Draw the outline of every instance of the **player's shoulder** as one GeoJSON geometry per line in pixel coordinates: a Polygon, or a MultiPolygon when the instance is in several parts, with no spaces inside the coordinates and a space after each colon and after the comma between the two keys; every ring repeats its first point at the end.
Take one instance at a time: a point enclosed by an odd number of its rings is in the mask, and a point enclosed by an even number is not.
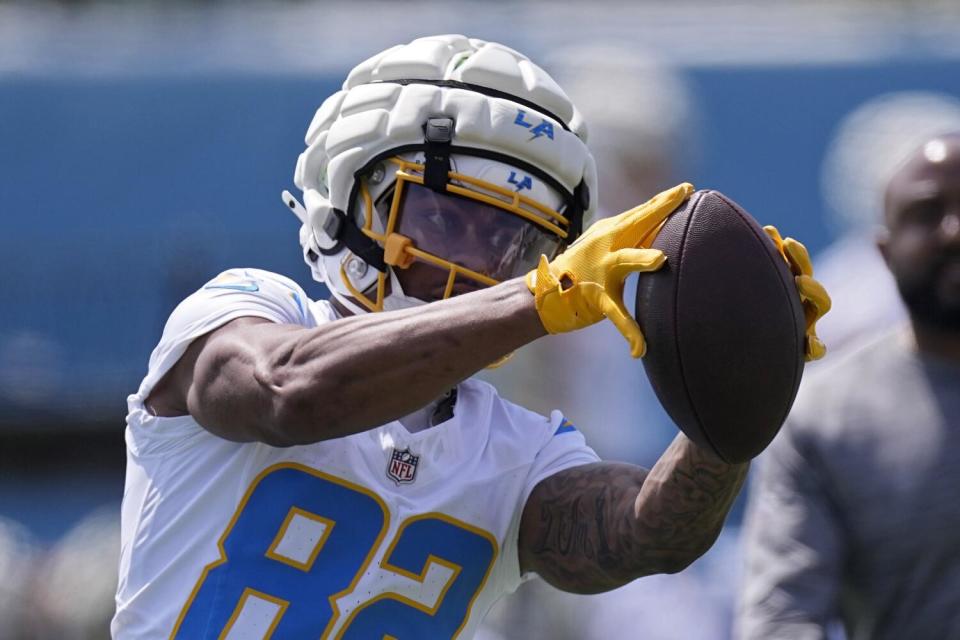
{"type": "Polygon", "coordinates": [[[261,269],[245,267],[239,267],[225,270],[213,278],[204,285],[205,290],[214,288],[227,289],[232,288],[242,290],[257,290],[262,287],[280,286],[290,290],[303,291],[301,287],[292,279],[281,274],[261,269]]]}
{"type": "Polygon", "coordinates": [[[516,432],[530,432],[547,431],[551,421],[550,417],[528,409],[505,398],[500,394],[496,387],[489,383],[475,377],[467,380],[460,385],[460,392],[470,394],[472,398],[472,403],[485,414],[492,427],[501,430],[516,432]]]}
{"type": "Polygon", "coordinates": [[[253,268],[232,268],[222,272],[203,285],[197,293],[209,297],[217,297],[224,298],[249,296],[294,301],[301,314],[305,314],[309,299],[302,287],[291,278],[274,272],[253,268]]]}
{"type": "Polygon", "coordinates": [[[859,439],[864,436],[863,430],[888,404],[888,395],[896,392],[897,380],[913,362],[909,349],[905,346],[903,329],[899,329],[870,337],[834,356],[818,363],[806,373],[784,430],[794,438],[798,445],[813,449],[832,448],[843,442],[859,439]]]}
{"type": "Polygon", "coordinates": [[[863,402],[872,402],[879,390],[876,386],[878,381],[887,378],[890,370],[900,368],[909,363],[911,357],[905,342],[905,335],[902,328],[868,337],[832,357],[829,353],[825,359],[808,367],[803,379],[795,408],[801,412],[812,411],[820,412],[825,408],[833,409],[863,402]]]}
{"type": "Polygon", "coordinates": [[[167,319],[160,339],[151,355],[147,375],[140,387],[139,396],[145,397],[154,384],[177,362],[192,341],[221,327],[233,320],[244,317],[257,317],[276,323],[314,327],[322,320],[318,307],[308,299],[303,289],[290,278],[268,271],[250,268],[233,268],[220,273],[201,286],[178,304],[167,319]]]}
{"type": "Polygon", "coordinates": [[[480,427],[486,434],[486,446],[500,454],[525,460],[532,457],[556,436],[561,436],[571,433],[579,433],[561,411],[551,411],[549,415],[544,415],[526,408],[503,397],[492,384],[472,377],[460,385],[460,395],[465,400],[464,409],[470,413],[467,428],[474,429],[480,427]]]}
{"type": "Polygon", "coordinates": [[[245,315],[259,317],[279,323],[300,324],[309,326],[313,324],[310,309],[311,302],[302,288],[294,280],[279,274],[255,268],[232,268],[222,272],[205,283],[179,304],[170,315],[164,334],[181,333],[186,329],[190,334],[193,327],[223,324],[226,320],[245,315]]]}

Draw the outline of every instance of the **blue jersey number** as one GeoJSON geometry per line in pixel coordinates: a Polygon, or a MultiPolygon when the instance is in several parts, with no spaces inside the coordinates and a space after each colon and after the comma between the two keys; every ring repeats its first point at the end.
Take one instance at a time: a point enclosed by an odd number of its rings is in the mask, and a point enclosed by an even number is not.
{"type": "MultiPolygon", "coordinates": [[[[337,599],[353,590],[384,540],[390,519],[382,499],[367,489],[301,465],[285,464],[269,468],[255,480],[219,542],[220,558],[206,567],[179,618],[170,638],[301,638],[326,638],[339,619],[337,599]]],[[[392,592],[378,594],[352,611],[336,638],[361,639],[455,638],[464,626],[474,599],[481,591],[497,554],[497,543],[489,533],[436,512],[407,519],[400,526],[380,564],[382,570],[396,573],[422,583],[432,569],[447,577],[434,603],[421,603],[392,592]]]]}

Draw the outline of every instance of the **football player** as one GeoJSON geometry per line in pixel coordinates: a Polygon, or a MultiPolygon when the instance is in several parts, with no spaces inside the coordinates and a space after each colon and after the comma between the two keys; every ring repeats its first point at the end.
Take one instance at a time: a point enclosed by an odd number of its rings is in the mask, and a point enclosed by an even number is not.
{"type": "MultiPolygon", "coordinates": [[[[304,204],[285,191],[284,200],[301,220],[300,242],[307,265],[332,293],[330,301],[311,301],[300,287],[284,276],[253,269],[230,269],[179,304],[169,319],[139,390],[128,398],[128,459],[114,637],[439,639],[471,637],[491,604],[535,573],[561,589],[582,593],[606,591],[646,574],[680,571],[710,547],[745,476],[748,465],[729,465],[680,435],[651,470],[600,460],[561,412],[542,417],[501,399],[494,388],[470,376],[544,334],[574,331],[608,317],[624,335],[635,358],[644,354],[644,339],[621,301],[625,276],[662,267],[664,255],[648,246],[660,224],[694,189],[683,183],[636,208],[582,230],[597,206],[596,173],[580,115],[556,83],[526,57],[504,46],[460,36],[427,37],[380,53],[353,69],[339,92],[324,101],[309,128],[294,176],[304,204]]],[[[810,322],[809,354],[822,352],[810,322]]]]}

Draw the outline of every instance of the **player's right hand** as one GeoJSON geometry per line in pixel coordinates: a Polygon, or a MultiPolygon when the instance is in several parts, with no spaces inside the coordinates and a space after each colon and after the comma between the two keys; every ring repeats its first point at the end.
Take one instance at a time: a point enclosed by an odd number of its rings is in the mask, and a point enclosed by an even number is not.
{"type": "Polygon", "coordinates": [[[646,203],[618,215],[597,221],[575,242],[551,262],[543,255],[537,268],[526,275],[526,283],[536,300],[536,307],[543,325],[549,333],[561,333],[583,328],[606,318],[610,319],[627,340],[633,357],[643,357],[646,346],[641,330],[624,306],[623,299],[624,280],[630,273],[656,271],[666,260],[663,252],[649,247],[662,222],[693,193],[694,187],[687,182],[657,195],[646,203]]]}
{"type": "Polygon", "coordinates": [[[816,322],[830,310],[832,303],[831,298],[822,284],[813,278],[813,267],[806,247],[798,241],[790,237],[783,239],[775,226],[768,225],[763,228],[786,261],[794,276],[795,282],[804,310],[806,322],[805,357],[806,361],[818,360],[826,354],[826,347],[816,333],[816,322]]]}

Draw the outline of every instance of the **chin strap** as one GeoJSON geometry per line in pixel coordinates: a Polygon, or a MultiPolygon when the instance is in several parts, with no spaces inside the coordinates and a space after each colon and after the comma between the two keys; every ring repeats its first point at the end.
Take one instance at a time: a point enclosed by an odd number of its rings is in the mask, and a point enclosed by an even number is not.
{"type": "MultiPolygon", "coordinates": [[[[355,255],[382,273],[386,273],[387,265],[384,259],[384,250],[372,239],[365,235],[352,219],[343,212],[337,209],[331,209],[322,224],[323,231],[330,239],[336,243],[332,249],[325,250],[321,248],[320,253],[329,253],[339,251],[339,243],[343,244],[355,255]]],[[[284,190],[281,195],[284,203],[297,217],[304,224],[309,224],[309,216],[305,207],[289,191],[284,190]]]]}
{"type": "Polygon", "coordinates": [[[384,259],[384,249],[378,245],[375,241],[363,233],[353,220],[343,212],[337,209],[332,209],[330,215],[324,225],[324,231],[333,239],[343,243],[355,255],[382,273],[386,273],[387,265],[384,259]]]}
{"type": "MultiPolygon", "coordinates": [[[[453,118],[441,117],[427,119],[423,127],[425,144],[425,162],[424,185],[436,192],[445,194],[451,167],[450,160],[450,152],[455,124],[453,118]]],[[[375,241],[363,233],[352,218],[339,209],[331,209],[330,214],[323,224],[323,230],[331,239],[343,243],[356,256],[382,273],[387,273],[387,264],[384,257],[384,249],[375,241]]]]}

